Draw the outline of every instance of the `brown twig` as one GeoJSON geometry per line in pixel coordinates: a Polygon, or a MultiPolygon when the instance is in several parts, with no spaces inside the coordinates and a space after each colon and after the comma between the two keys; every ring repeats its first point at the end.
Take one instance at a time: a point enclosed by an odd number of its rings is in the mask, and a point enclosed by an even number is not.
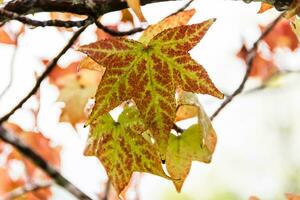
{"type": "Polygon", "coordinates": [[[178,14],[178,13],[183,11],[190,6],[190,4],[195,0],[189,0],[189,1],[176,11],[170,14],[168,17],[178,14]]]}
{"type": "Polygon", "coordinates": [[[247,69],[242,81],[236,90],[229,96],[227,98],[219,107],[213,114],[210,118],[212,120],[232,101],[236,96],[242,92],[249,77],[254,59],[256,51],[258,47],[258,45],[263,39],[265,37],[268,35],[280,20],[284,14],[283,12],[282,14],[277,17],[266,29],[262,34],[256,41],[253,45],[253,46],[248,53],[246,61],[247,67],[247,69]]]}
{"type": "Polygon", "coordinates": [[[144,30],[144,28],[140,27],[132,29],[128,31],[115,31],[110,29],[103,25],[96,19],[94,21],[97,27],[107,33],[113,36],[117,36],[121,37],[122,36],[126,36],[134,34],[138,32],[140,32],[144,30]]]}

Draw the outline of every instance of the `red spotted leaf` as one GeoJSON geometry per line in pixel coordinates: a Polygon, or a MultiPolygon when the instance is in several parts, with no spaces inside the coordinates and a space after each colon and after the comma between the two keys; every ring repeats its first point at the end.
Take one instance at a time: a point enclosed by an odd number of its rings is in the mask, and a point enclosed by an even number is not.
{"type": "Polygon", "coordinates": [[[96,102],[92,112],[87,123],[92,123],[100,116],[105,114],[127,100],[133,99],[141,113],[142,119],[153,134],[153,136],[158,144],[162,158],[164,159],[168,141],[169,133],[173,125],[176,110],[175,93],[178,88],[192,92],[207,94],[215,96],[219,98],[223,98],[223,94],[215,87],[204,68],[189,56],[188,51],[192,49],[201,39],[215,20],[211,19],[199,24],[181,26],[163,31],[152,38],[147,45],[139,42],[122,38],[103,40],[82,47],[79,49],[107,69],[98,88],[96,96],[96,102]]]}
{"type": "Polygon", "coordinates": [[[98,118],[96,123],[92,125],[87,147],[84,154],[91,156],[97,156],[105,168],[112,184],[119,195],[129,183],[133,172],[146,172],[168,178],[162,168],[158,151],[155,145],[146,141],[142,135],[143,132],[146,131],[146,127],[140,118],[138,110],[134,107],[124,108],[124,110],[116,123],[109,114],[104,115],[98,118]]]}

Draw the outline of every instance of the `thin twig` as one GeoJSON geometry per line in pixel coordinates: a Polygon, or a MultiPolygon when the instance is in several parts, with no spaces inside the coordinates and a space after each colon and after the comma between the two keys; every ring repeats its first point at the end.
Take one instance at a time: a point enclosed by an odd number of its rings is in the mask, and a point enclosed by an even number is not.
{"type": "Polygon", "coordinates": [[[195,0],[190,0],[179,9],[168,16],[166,17],[169,17],[177,14],[183,11],[188,7],[190,6],[190,4],[195,0]]]}
{"type": "Polygon", "coordinates": [[[90,23],[92,19],[88,18],[83,20],[77,21],[71,21],[53,20],[42,21],[34,20],[29,18],[10,11],[8,11],[2,8],[1,10],[0,8],[0,15],[2,15],[12,20],[17,20],[22,23],[36,27],[42,27],[51,26],[68,28],[75,27],[82,27],[90,23]]]}
{"type": "MultiPolygon", "coordinates": [[[[134,28],[128,31],[115,31],[110,29],[105,26],[95,18],[94,23],[95,21],[96,26],[100,29],[101,29],[105,32],[113,36],[117,36],[121,37],[122,36],[126,36],[134,34],[145,30],[147,28],[140,27],[134,28]]],[[[166,18],[175,15],[180,12],[186,9],[194,0],[189,0],[186,4],[179,9],[168,16],[164,18],[166,18]]]]}
{"type": "Polygon", "coordinates": [[[36,83],[30,92],[14,107],[11,111],[6,114],[1,118],[0,119],[0,124],[1,124],[9,118],[17,109],[21,108],[24,103],[33,95],[36,93],[39,88],[41,83],[50,73],[53,70],[61,56],[65,54],[69,48],[70,48],[80,35],[86,28],[89,25],[87,25],[81,28],[76,32],[74,34],[67,44],[61,51],[48,65],[46,69],[42,75],[38,78],[36,83]]]}
{"type": "Polygon", "coordinates": [[[185,130],[181,128],[174,123],[172,129],[173,129],[178,133],[183,133],[184,131],[185,130]]]}
{"type": "MultiPolygon", "coordinates": [[[[12,84],[13,80],[13,76],[15,61],[18,49],[18,46],[14,46],[16,47],[14,48],[10,63],[9,74],[9,79],[8,83],[5,88],[1,91],[0,96],[1,99],[7,92],[10,88],[12,84]]],[[[18,38],[17,39],[18,41],[18,38]]]]}
{"type": "Polygon", "coordinates": [[[122,36],[126,36],[134,34],[138,32],[140,32],[146,29],[143,29],[145,28],[140,27],[132,29],[128,31],[115,31],[108,28],[101,23],[96,19],[94,21],[96,25],[99,29],[101,29],[105,32],[113,36],[117,36],[121,37],[122,36]]]}
{"type": "Polygon", "coordinates": [[[248,53],[246,61],[247,67],[247,69],[242,81],[238,87],[219,107],[213,114],[210,118],[212,120],[232,101],[236,96],[242,92],[249,77],[254,59],[256,51],[258,47],[258,45],[263,39],[265,37],[268,35],[280,20],[284,14],[283,12],[282,14],[277,17],[266,29],[253,45],[253,46],[248,53]]]}
{"type": "Polygon", "coordinates": [[[279,76],[291,74],[296,73],[300,73],[300,70],[282,70],[284,71],[280,71],[274,74],[266,80],[262,84],[258,86],[245,91],[240,95],[245,95],[250,94],[254,92],[260,91],[265,89],[269,88],[269,84],[272,80],[273,79],[279,76]]]}
{"type": "Polygon", "coordinates": [[[41,189],[45,189],[50,187],[52,184],[52,182],[46,182],[48,183],[30,184],[26,184],[22,187],[17,188],[5,194],[2,200],[12,200],[22,196],[26,194],[31,192],[35,192],[41,189]]]}

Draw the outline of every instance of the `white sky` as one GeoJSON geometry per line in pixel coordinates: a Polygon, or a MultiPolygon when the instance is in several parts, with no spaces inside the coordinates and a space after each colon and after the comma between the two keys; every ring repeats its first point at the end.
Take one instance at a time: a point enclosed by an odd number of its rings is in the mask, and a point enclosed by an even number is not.
{"type": "MultiPolygon", "coordinates": [[[[250,94],[237,97],[214,121],[214,126],[218,136],[218,144],[212,163],[208,165],[195,163],[181,193],[177,194],[171,182],[151,175],[144,175],[140,185],[141,200],[178,199],[207,200],[212,199],[215,194],[234,193],[240,197],[236,199],[246,199],[251,195],[256,195],[264,199],[283,199],[284,192],[300,192],[300,183],[295,178],[299,173],[295,174],[300,168],[300,155],[298,151],[300,143],[300,125],[298,118],[300,111],[299,75],[292,74],[282,79],[282,84],[277,88],[273,88],[250,94]],[[292,184],[293,178],[296,182],[292,184]]],[[[238,86],[245,71],[245,66],[241,61],[235,58],[235,54],[241,46],[241,41],[245,40],[249,46],[256,40],[260,33],[257,23],[266,24],[276,17],[278,13],[274,10],[262,15],[257,14],[258,4],[252,4],[248,5],[238,1],[202,0],[193,3],[190,7],[198,11],[189,23],[197,23],[209,18],[218,18],[216,22],[204,38],[191,52],[193,58],[203,65],[216,85],[223,91],[230,93],[238,86]]],[[[58,95],[57,89],[46,83],[42,83],[42,106],[40,116],[40,126],[44,134],[55,143],[63,146],[62,159],[62,173],[84,191],[93,197],[100,191],[100,184],[106,180],[105,171],[96,158],[86,157],[82,155],[88,131],[78,125],[79,134],[75,132],[69,124],[57,124],[58,116],[60,112],[59,106],[55,102],[58,95]]],[[[26,37],[20,39],[20,44],[14,70],[14,80],[11,90],[0,101],[0,114],[6,113],[30,90],[34,83],[34,69],[40,72],[44,69],[42,64],[38,62],[38,58],[46,58],[50,59],[55,56],[66,43],[71,33],[59,33],[53,28],[42,28],[30,29],[26,28],[26,37]]],[[[143,11],[149,23],[155,23],[180,7],[185,2],[169,2],[144,6],[143,11]]],[[[0,44],[1,61],[0,74],[0,91],[8,81],[9,62],[13,51],[12,47],[0,44]]],[[[284,52],[276,59],[281,68],[298,69],[299,51],[294,54],[284,52]]],[[[26,129],[30,128],[33,123],[26,110],[35,102],[31,100],[10,119],[16,121],[26,129]]],[[[221,101],[214,98],[200,96],[201,102],[210,115],[221,101]]],[[[70,51],[58,62],[62,65],[66,65],[79,55],[74,51],[70,51]]],[[[85,43],[93,42],[96,38],[92,34],[94,27],[88,29],[80,40],[85,43]]],[[[54,187],[55,195],[52,199],[72,199],[70,195],[54,187]]],[[[109,23],[115,21],[118,14],[114,13],[103,17],[103,23],[109,23]]],[[[259,80],[251,80],[248,87],[258,84],[259,80]]],[[[36,14],[36,18],[45,20],[46,15],[36,14]]]]}

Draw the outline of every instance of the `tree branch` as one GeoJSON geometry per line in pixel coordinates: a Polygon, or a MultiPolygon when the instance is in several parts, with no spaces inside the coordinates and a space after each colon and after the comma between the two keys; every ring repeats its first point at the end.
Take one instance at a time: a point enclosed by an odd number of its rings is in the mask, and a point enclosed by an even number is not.
{"type": "Polygon", "coordinates": [[[125,36],[132,35],[132,34],[143,31],[145,29],[141,27],[140,27],[132,29],[128,31],[115,31],[110,29],[103,25],[96,19],[94,21],[97,27],[107,33],[113,36],[120,36],[118,37],[125,36]]]}
{"type": "MultiPolygon", "coordinates": [[[[117,11],[128,7],[126,1],[114,0],[66,0],[55,1],[51,0],[14,0],[7,3],[4,7],[5,10],[17,13],[17,14],[22,15],[33,14],[39,12],[67,12],[81,15],[92,16],[100,16],[106,13],[112,12],[113,11],[117,11]]],[[[172,1],[180,1],[178,0],[140,0],[141,4],[142,5],[159,2],[172,1]]],[[[4,17],[0,17],[0,22],[7,20],[7,17],[2,16],[4,17]]]]}
{"type": "Polygon", "coordinates": [[[49,26],[62,27],[68,28],[75,27],[80,27],[84,26],[89,23],[90,23],[91,19],[89,18],[83,20],[77,21],[69,21],[55,20],[51,20],[43,21],[33,20],[27,17],[23,16],[20,15],[14,12],[9,11],[4,9],[0,9],[0,15],[5,16],[9,19],[12,20],[17,20],[22,23],[36,27],[40,26],[41,27],[49,26]]]}
{"type": "Polygon", "coordinates": [[[254,59],[256,51],[258,47],[258,45],[273,29],[280,20],[284,14],[283,12],[282,14],[277,17],[266,29],[253,45],[253,46],[248,53],[246,61],[247,67],[247,69],[242,81],[236,90],[229,96],[227,98],[213,114],[210,118],[212,120],[232,101],[235,97],[243,91],[245,84],[247,81],[249,77],[254,59]]]}

